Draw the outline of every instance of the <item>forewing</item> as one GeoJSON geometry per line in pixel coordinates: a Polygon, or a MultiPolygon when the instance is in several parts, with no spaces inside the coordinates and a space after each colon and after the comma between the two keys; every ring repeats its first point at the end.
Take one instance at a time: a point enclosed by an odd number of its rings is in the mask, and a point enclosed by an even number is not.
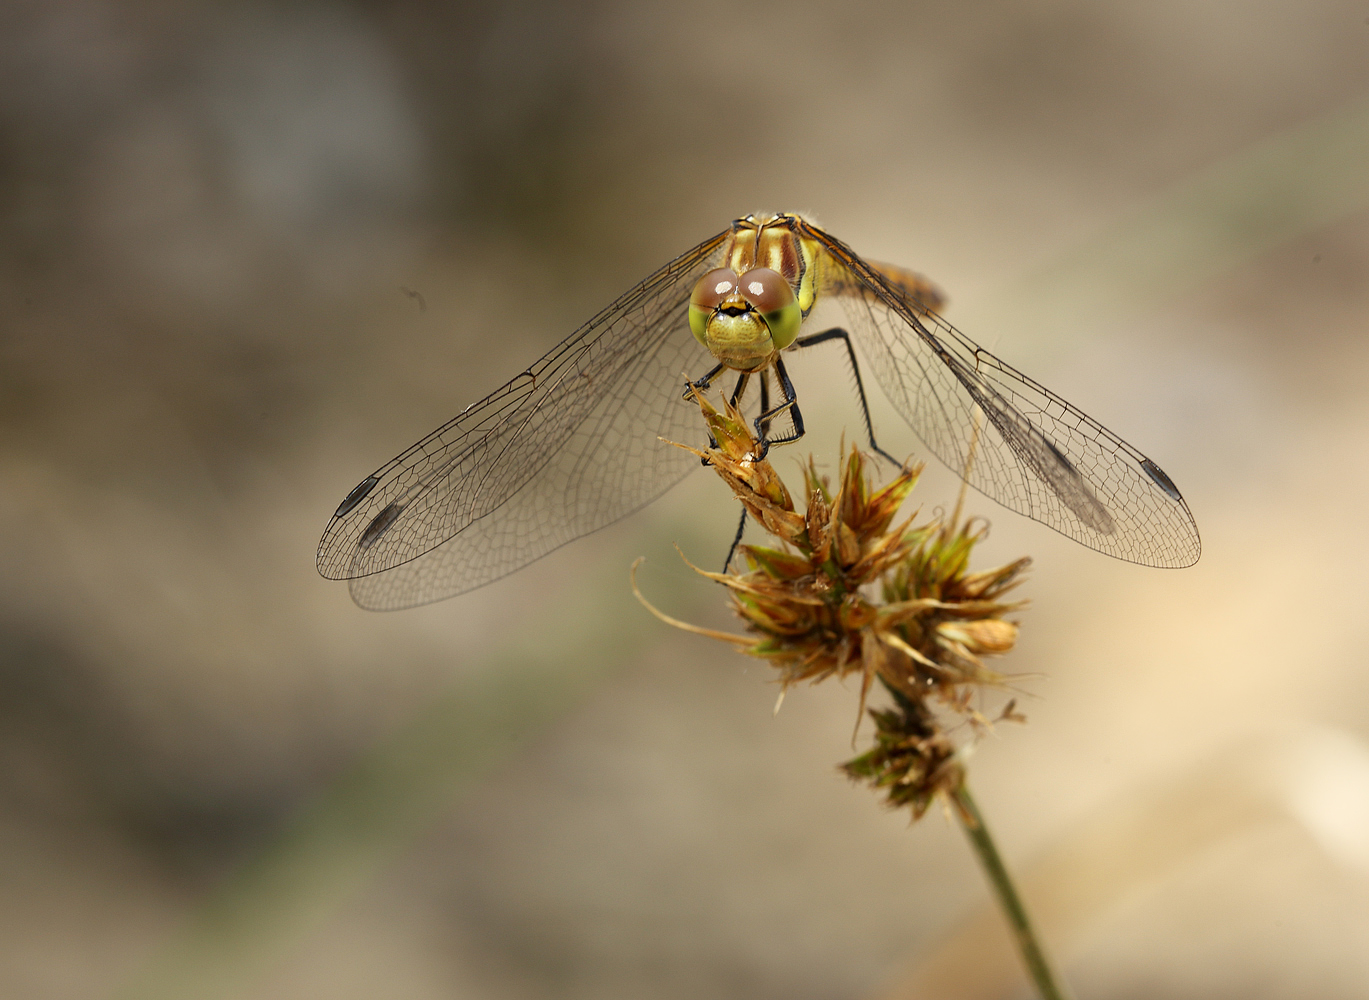
{"type": "Polygon", "coordinates": [[[694,282],[716,264],[724,232],[686,253],[625,294],[520,375],[414,445],[362,482],[329,523],[318,548],[318,569],[324,577],[350,580],[353,598],[362,606],[384,611],[431,602],[479,587],[530,563],[566,543],[617,520],[654,499],[698,465],[698,458],[658,440],[659,436],[686,442],[700,436],[697,407],[681,400],[684,376],[698,376],[712,364],[708,353],[689,333],[686,308],[694,282]]]}
{"type": "Polygon", "coordinates": [[[810,225],[808,234],[825,246],[831,256],[830,288],[844,304],[855,335],[882,389],[932,453],[990,498],[1098,551],[1130,562],[1159,567],[1185,567],[1197,561],[1201,548],[1195,521],[1175,485],[1156,464],[1086,414],[981,348],[934,313],[918,311],[844,243],[810,225]]]}

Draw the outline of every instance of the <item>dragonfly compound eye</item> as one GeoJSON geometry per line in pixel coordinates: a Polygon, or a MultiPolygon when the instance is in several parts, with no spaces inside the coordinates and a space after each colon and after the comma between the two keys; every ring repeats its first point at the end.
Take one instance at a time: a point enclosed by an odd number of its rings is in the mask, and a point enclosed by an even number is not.
{"type": "Polygon", "coordinates": [[[698,341],[706,345],[706,330],[710,316],[726,299],[737,294],[739,279],[735,272],[726,268],[720,268],[707,273],[696,284],[692,292],[689,308],[689,321],[692,332],[698,341]]]}
{"type": "Polygon", "coordinates": [[[740,291],[745,300],[760,312],[769,328],[776,349],[785,349],[797,338],[802,318],[800,308],[791,286],[781,274],[769,268],[755,268],[748,271],[740,280],[740,291]]]}

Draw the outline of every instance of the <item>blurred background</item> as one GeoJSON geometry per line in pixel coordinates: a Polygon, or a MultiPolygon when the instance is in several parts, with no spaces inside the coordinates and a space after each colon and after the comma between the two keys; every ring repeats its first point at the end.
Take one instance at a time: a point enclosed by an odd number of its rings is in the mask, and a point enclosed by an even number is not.
{"type": "MultiPolygon", "coordinates": [[[[776,718],[766,669],[653,621],[631,597],[626,567],[643,554],[642,587],[668,613],[730,629],[721,594],[678,561],[672,543],[704,566],[721,561],[736,515],[723,487],[700,473],[647,511],[480,591],[423,610],[367,614],[313,570],[317,537],[344,494],[379,464],[509,378],[651,270],[750,211],[804,210],[863,254],[923,271],[948,291],[950,321],[1145,450],[1183,489],[1205,538],[1202,562],[1180,573],[1122,565],[972,495],[993,528],[981,565],[1033,555],[1021,643],[1002,668],[1019,673],[1028,726],[1001,725],[973,756],[971,784],[1079,996],[1096,997],[1369,997],[1369,593],[1369,393],[1369,7],[1362,2],[693,4],[195,3],[7,0],[0,15],[0,995],[17,998],[1027,996],[961,831],[935,812],[913,827],[834,771],[849,756],[857,685],[794,690],[776,718]]],[[[847,386],[826,356],[793,365],[820,461],[859,423],[847,386]]],[[[927,511],[954,502],[956,477],[933,468],[916,494],[927,511]]],[[[917,452],[913,435],[877,403],[886,448],[917,452]]]]}

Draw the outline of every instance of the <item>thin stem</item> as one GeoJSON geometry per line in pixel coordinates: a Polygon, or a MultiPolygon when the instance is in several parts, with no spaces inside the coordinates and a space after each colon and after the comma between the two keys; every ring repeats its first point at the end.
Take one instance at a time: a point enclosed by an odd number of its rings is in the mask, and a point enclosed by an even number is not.
{"type": "Polygon", "coordinates": [[[1032,927],[1030,919],[984,821],[966,785],[962,780],[954,794],[957,815],[976,852],[1015,937],[1024,962],[1043,1000],[1068,1000],[1070,995],[1053,969],[1032,927]]]}

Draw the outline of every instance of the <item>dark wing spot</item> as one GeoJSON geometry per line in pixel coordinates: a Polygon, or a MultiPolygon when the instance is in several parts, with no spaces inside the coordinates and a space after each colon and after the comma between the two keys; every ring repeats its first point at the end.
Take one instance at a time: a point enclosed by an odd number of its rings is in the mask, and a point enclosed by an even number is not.
{"type": "Polygon", "coordinates": [[[351,512],[372,490],[379,481],[377,476],[371,475],[358,484],[346,497],[336,510],[334,517],[339,518],[351,512]]]}
{"type": "Polygon", "coordinates": [[[1047,446],[1061,463],[1074,474],[1078,475],[1077,470],[1073,464],[1054,443],[1048,439],[1044,439],[1047,446]]]}
{"type": "Polygon", "coordinates": [[[1182,499],[1181,494],[1173,482],[1164,471],[1149,459],[1143,459],[1140,464],[1142,468],[1153,482],[1172,498],[1177,501],[1182,499]]]}
{"type": "Polygon", "coordinates": [[[367,549],[376,542],[385,531],[395,523],[403,509],[402,505],[396,501],[389,504],[373,519],[360,536],[359,543],[360,548],[367,549]]]}
{"type": "Polygon", "coordinates": [[[1048,479],[1048,483],[1060,500],[1076,514],[1084,524],[1105,535],[1112,534],[1116,529],[1115,521],[1105,506],[1097,499],[1087,482],[1074,465],[1053,442],[1043,437],[1047,446],[1068,472],[1070,477],[1063,479],[1053,476],[1048,479]]]}

